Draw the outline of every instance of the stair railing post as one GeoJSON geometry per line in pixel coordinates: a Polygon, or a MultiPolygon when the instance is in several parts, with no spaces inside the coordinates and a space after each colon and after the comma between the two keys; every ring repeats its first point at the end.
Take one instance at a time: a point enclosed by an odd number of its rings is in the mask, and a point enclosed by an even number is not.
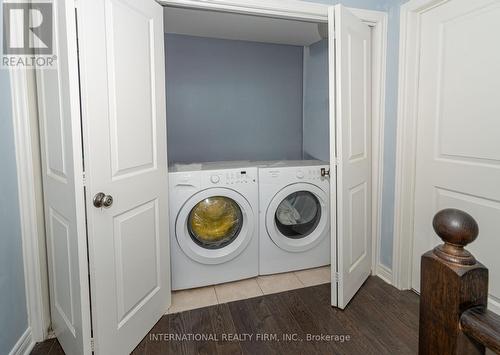
{"type": "Polygon", "coordinates": [[[437,354],[442,355],[468,355],[485,354],[485,347],[468,337],[460,330],[460,316],[466,310],[472,307],[487,305],[488,287],[488,270],[471,255],[464,247],[476,239],[479,231],[476,221],[468,214],[462,211],[454,209],[446,209],[437,213],[433,220],[434,231],[445,242],[423,255],[421,259],[421,279],[419,341],[419,355],[437,354]]]}

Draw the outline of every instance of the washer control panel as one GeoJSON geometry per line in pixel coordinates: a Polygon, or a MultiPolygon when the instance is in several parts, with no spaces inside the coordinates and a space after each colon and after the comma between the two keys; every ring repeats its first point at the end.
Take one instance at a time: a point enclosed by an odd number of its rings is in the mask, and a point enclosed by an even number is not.
{"type": "Polygon", "coordinates": [[[257,178],[256,174],[255,169],[247,169],[243,168],[241,169],[230,169],[218,171],[210,171],[208,175],[209,175],[209,180],[212,185],[238,185],[253,184],[257,182],[257,178]]]}

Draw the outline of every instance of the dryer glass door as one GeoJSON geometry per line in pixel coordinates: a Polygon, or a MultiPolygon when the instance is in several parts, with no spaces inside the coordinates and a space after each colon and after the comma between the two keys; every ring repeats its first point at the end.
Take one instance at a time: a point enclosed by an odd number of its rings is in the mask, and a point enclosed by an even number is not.
{"type": "Polygon", "coordinates": [[[228,197],[222,196],[212,196],[204,199],[196,204],[192,209],[188,218],[188,232],[195,243],[206,249],[218,249],[226,246],[235,240],[241,230],[243,222],[243,218],[241,209],[236,201],[228,197]]]}
{"type": "Polygon", "coordinates": [[[297,239],[303,238],[307,236],[315,230],[321,218],[321,206],[317,197],[312,193],[308,191],[298,191],[288,195],[277,207],[275,215],[275,220],[276,226],[281,233],[288,238],[297,239]]]}
{"type": "Polygon", "coordinates": [[[310,249],[314,247],[324,239],[328,235],[329,227],[329,199],[327,193],[317,186],[313,184],[300,182],[288,185],[279,191],[271,200],[267,208],[265,219],[265,224],[268,235],[276,245],[284,250],[294,252],[302,252],[310,249]]]}

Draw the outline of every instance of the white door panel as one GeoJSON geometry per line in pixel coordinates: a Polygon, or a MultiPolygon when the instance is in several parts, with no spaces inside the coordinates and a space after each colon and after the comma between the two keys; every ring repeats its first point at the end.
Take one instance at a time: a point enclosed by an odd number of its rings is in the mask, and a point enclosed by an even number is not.
{"type": "Polygon", "coordinates": [[[336,184],[332,184],[332,207],[332,226],[337,226],[336,243],[332,243],[332,262],[336,261],[334,270],[338,273],[337,287],[332,282],[332,304],[344,308],[370,274],[371,270],[371,100],[371,37],[370,28],[342,6],[338,5],[329,9],[329,25],[330,87],[336,90],[330,90],[331,143],[332,155],[337,157],[336,165],[332,163],[332,169],[335,173],[336,184]]]}
{"type": "Polygon", "coordinates": [[[84,134],[89,196],[87,200],[90,254],[92,268],[92,301],[96,351],[100,354],[128,354],[140,341],[167,310],[170,303],[170,275],[167,194],[167,169],[163,14],[162,7],[153,0],[140,1],[124,0],[91,0],[80,3],[78,11],[81,69],[84,134]],[[110,208],[95,208],[91,200],[99,191],[114,197],[110,208]]]}
{"type": "Polygon", "coordinates": [[[500,263],[494,254],[500,247],[497,228],[500,217],[500,102],[498,94],[500,90],[500,46],[493,44],[498,42],[497,29],[500,19],[500,2],[491,0],[481,0],[475,1],[455,0],[434,8],[422,16],[421,49],[419,88],[414,243],[412,285],[416,290],[420,289],[420,256],[440,242],[432,229],[432,218],[438,210],[450,207],[458,208],[468,212],[478,221],[480,228],[479,238],[469,247],[475,256],[490,269],[490,302],[496,311],[500,311],[500,263]]]}
{"type": "Polygon", "coordinates": [[[78,65],[74,8],[65,1],[54,2],[54,48],[57,59],[57,70],[40,68],[36,70],[37,82],[42,165],[49,277],[50,282],[51,320],[55,334],[67,354],[90,354],[90,338],[91,334],[86,232],[85,227],[85,215],[79,94],[78,79],[78,65]]]}

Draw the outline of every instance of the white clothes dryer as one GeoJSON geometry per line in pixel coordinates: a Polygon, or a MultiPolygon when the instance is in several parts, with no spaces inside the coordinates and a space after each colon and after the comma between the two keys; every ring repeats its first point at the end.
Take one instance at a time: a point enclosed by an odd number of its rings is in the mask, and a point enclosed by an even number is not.
{"type": "Polygon", "coordinates": [[[329,178],[321,175],[321,169],[329,169],[328,163],[317,161],[283,161],[259,165],[259,273],[263,275],[317,267],[330,264],[330,185],[329,178]]]}

